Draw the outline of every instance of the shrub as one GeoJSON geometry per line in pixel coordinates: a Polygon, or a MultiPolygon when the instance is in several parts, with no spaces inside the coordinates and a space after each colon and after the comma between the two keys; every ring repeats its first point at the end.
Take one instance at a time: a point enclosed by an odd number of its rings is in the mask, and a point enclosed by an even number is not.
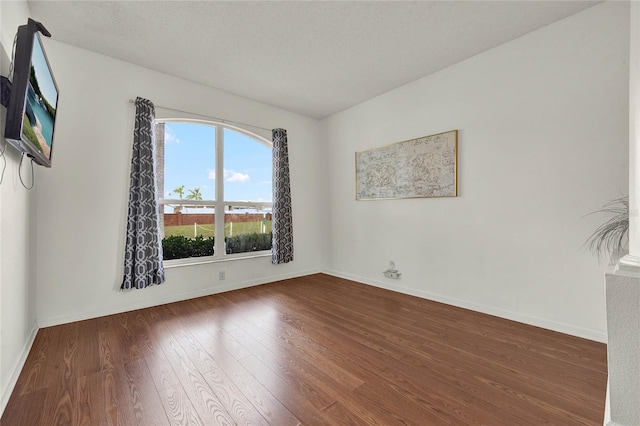
{"type": "MultiPolygon", "coordinates": [[[[214,237],[204,237],[201,235],[194,238],[189,238],[181,235],[167,236],[162,240],[163,258],[165,260],[179,259],[193,257],[212,256],[214,253],[214,237]]],[[[250,234],[242,234],[226,238],[226,254],[241,253],[265,250],[271,250],[272,233],[252,233],[250,234]]]]}
{"type": "Polygon", "coordinates": [[[206,238],[201,235],[191,241],[191,257],[212,256],[214,253],[214,237],[208,237],[206,238]]]}
{"type": "Polygon", "coordinates": [[[169,260],[193,257],[210,256],[214,254],[214,238],[205,238],[201,235],[193,239],[188,238],[180,235],[166,237],[162,240],[163,254],[163,260],[169,260]]]}
{"type": "Polygon", "coordinates": [[[226,238],[226,250],[227,254],[266,250],[270,250],[271,248],[272,233],[254,233],[250,234],[242,234],[235,236],[226,238]]]}

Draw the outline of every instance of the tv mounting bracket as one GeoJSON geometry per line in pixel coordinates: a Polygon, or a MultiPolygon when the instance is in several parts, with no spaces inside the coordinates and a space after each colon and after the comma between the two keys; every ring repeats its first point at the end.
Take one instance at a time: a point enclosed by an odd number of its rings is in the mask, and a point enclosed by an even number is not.
{"type": "Polygon", "coordinates": [[[1,105],[5,107],[6,108],[8,107],[11,91],[12,84],[10,80],[8,78],[4,76],[0,76],[0,81],[1,101],[1,105]]]}
{"type": "MultiPolygon", "coordinates": [[[[11,92],[12,84],[8,77],[0,76],[0,100],[1,105],[7,108],[8,106],[11,92]]],[[[28,25],[33,24],[35,27],[36,31],[41,33],[47,37],[51,37],[51,33],[45,28],[43,24],[30,18],[28,20],[28,25]]]]}

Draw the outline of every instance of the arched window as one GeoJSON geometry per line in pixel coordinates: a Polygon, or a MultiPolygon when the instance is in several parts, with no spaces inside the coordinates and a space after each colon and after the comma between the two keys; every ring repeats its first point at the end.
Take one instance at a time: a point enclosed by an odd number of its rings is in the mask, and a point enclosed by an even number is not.
{"type": "Polygon", "coordinates": [[[164,260],[199,258],[221,259],[237,256],[242,253],[267,251],[271,250],[272,164],[272,143],[259,136],[235,127],[219,123],[191,120],[157,120],[156,126],[158,187],[164,260]]]}

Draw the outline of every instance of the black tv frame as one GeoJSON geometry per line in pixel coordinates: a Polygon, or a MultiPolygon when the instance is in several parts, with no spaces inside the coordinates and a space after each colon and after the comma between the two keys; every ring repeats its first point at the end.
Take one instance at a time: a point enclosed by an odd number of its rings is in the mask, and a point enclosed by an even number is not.
{"type": "Polygon", "coordinates": [[[51,36],[48,30],[40,23],[29,18],[27,24],[18,27],[16,45],[15,49],[13,79],[7,112],[4,136],[7,142],[19,151],[24,153],[36,163],[46,167],[51,167],[51,158],[53,150],[53,140],[55,132],[55,118],[54,122],[54,133],[52,134],[51,151],[48,159],[32,142],[23,135],[23,122],[26,106],[30,72],[33,51],[34,39],[37,37],[57,94],[56,110],[59,99],[59,90],[39,33],[47,37],[51,36]]]}

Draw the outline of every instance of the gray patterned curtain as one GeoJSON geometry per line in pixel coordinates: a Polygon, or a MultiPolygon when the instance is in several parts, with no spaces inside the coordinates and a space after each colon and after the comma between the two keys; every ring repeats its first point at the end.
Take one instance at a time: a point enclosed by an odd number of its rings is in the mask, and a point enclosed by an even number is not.
{"type": "Polygon", "coordinates": [[[275,129],[272,131],[273,153],[273,196],[272,229],[273,233],[272,242],[272,264],[288,263],[293,260],[293,243],[292,218],[289,166],[287,139],[287,131],[284,129],[275,129]]]}
{"type": "Polygon", "coordinates": [[[121,289],[144,288],[153,284],[160,284],[164,282],[164,274],[162,258],[162,249],[160,236],[158,199],[156,177],[156,151],[154,132],[155,108],[151,101],[138,97],[135,102],[136,109],[130,184],[127,230],[125,251],[124,276],[121,289]]]}

